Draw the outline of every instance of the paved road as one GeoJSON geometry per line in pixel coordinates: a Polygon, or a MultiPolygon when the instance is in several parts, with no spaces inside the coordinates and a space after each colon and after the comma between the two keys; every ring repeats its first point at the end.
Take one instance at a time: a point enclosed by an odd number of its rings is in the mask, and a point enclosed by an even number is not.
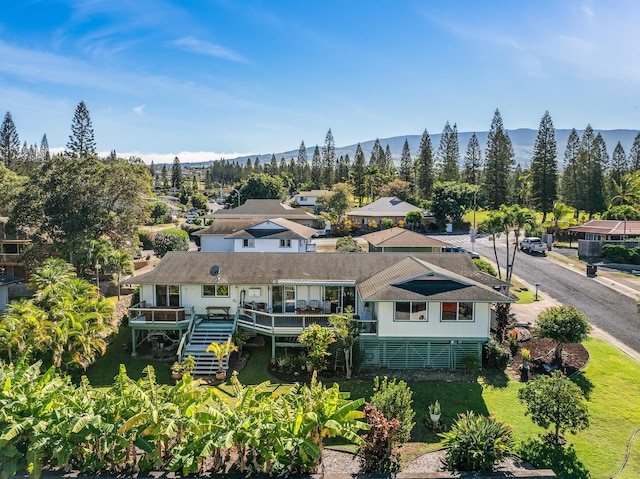
{"type": "MultiPolygon", "coordinates": [[[[529,255],[518,251],[514,265],[514,274],[531,284],[540,283],[540,294],[546,294],[562,303],[575,306],[584,312],[593,324],[640,353],[640,318],[636,310],[636,305],[633,299],[615,291],[586,276],[586,270],[582,274],[576,271],[572,271],[541,255],[529,255]]],[[[474,250],[495,262],[492,242],[487,238],[478,238],[474,250]]],[[[442,239],[470,249],[469,236],[452,235],[442,239]]],[[[503,238],[498,241],[498,256],[503,266],[506,253],[503,238]]]]}

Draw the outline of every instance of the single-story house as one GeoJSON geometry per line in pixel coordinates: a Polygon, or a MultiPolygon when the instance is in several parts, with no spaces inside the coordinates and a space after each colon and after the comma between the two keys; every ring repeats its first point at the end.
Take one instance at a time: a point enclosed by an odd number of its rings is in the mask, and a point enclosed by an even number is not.
{"type": "Polygon", "coordinates": [[[602,247],[604,243],[616,243],[625,244],[630,247],[633,246],[638,246],[638,238],[640,238],[640,221],[610,220],[592,220],[582,225],[569,227],[568,230],[571,240],[578,239],[578,253],[580,257],[597,257],[601,255],[602,247]]]}
{"type": "Polygon", "coordinates": [[[318,234],[317,230],[283,218],[266,219],[254,218],[235,219],[231,218],[218,218],[210,226],[193,234],[200,237],[200,251],[205,252],[219,252],[223,251],[246,252],[288,252],[295,253],[316,251],[316,245],[312,238],[318,234]]]}
{"type": "Polygon", "coordinates": [[[442,249],[450,246],[450,244],[428,236],[404,228],[395,227],[387,229],[376,231],[360,237],[369,243],[369,252],[442,252],[442,249]]]}
{"type": "Polygon", "coordinates": [[[217,335],[226,323],[228,336],[236,327],[271,338],[273,358],[277,347],[296,347],[298,335],[312,322],[327,326],[330,314],[352,311],[362,330],[358,343],[363,366],[398,368],[459,367],[466,356],[471,355],[481,361],[481,347],[489,338],[493,304],[512,301],[503,292],[506,285],[503,281],[481,272],[466,254],[444,253],[388,253],[384,254],[310,253],[301,256],[284,253],[238,253],[168,252],[151,272],[127,279],[127,283],[140,285],[140,303],[130,308],[129,323],[132,327],[133,351],[146,337],[159,331],[180,341],[180,351],[188,351],[191,338],[202,337],[201,328],[216,328],[217,335]]]}
{"type": "Polygon", "coordinates": [[[363,207],[346,213],[347,217],[357,224],[364,225],[368,225],[370,221],[375,221],[379,224],[383,218],[390,218],[396,224],[405,219],[407,213],[414,210],[420,210],[422,209],[404,201],[396,197],[383,197],[363,207]]]}
{"type": "Polygon", "coordinates": [[[306,226],[313,227],[318,217],[301,208],[294,208],[288,205],[284,204],[279,200],[275,199],[248,199],[245,203],[235,208],[218,210],[211,214],[203,217],[216,219],[228,218],[240,220],[241,219],[262,219],[283,218],[306,226]]]}
{"type": "Polygon", "coordinates": [[[302,207],[306,207],[315,208],[317,200],[321,197],[332,193],[328,190],[311,190],[309,191],[302,191],[293,196],[292,200],[302,207]]]}

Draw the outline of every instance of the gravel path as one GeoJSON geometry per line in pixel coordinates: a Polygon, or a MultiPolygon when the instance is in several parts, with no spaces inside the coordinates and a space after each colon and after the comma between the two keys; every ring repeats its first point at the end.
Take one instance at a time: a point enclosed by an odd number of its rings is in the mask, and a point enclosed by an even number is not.
{"type": "MultiPolygon", "coordinates": [[[[357,456],[350,453],[328,449],[323,449],[322,461],[324,469],[324,473],[335,473],[354,474],[359,472],[360,464],[357,456]]],[[[441,472],[447,470],[444,464],[445,450],[440,450],[433,452],[424,454],[414,459],[404,468],[402,472],[418,473],[425,472],[441,472]]],[[[535,469],[532,465],[517,458],[503,460],[499,465],[496,470],[502,471],[529,470],[535,469]]]]}

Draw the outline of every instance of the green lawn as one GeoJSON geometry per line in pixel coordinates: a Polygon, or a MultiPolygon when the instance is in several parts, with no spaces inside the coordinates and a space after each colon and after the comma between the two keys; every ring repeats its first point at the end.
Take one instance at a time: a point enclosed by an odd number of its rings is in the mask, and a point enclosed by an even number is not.
{"type": "MultiPolygon", "coordinates": [[[[524,409],[516,397],[521,383],[507,379],[504,375],[481,378],[472,382],[413,382],[409,384],[414,394],[414,408],[416,412],[416,426],[412,434],[413,445],[403,448],[404,454],[413,455],[440,448],[439,438],[425,426],[424,420],[428,405],[437,399],[441,404],[444,422],[450,423],[457,415],[468,410],[483,414],[489,414],[512,425],[515,439],[526,457],[539,467],[552,467],[559,477],[609,478],[618,471],[624,460],[628,442],[634,430],[640,426],[640,365],[606,342],[598,339],[589,339],[585,344],[592,357],[583,372],[574,379],[587,392],[591,425],[587,430],[575,435],[568,434],[569,447],[556,448],[541,444],[537,437],[543,432],[524,415],[524,409]]],[[[110,348],[107,356],[97,363],[87,372],[92,384],[102,386],[111,384],[120,362],[124,362],[131,377],[139,377],[146,362],[143,358],[131,358],[128,352],[123,351],[122,342],[130,340],[127,327],[122,330],[110,348]]],[[[269,347],[250,350],[251,356],[246,368],[238,374],[242,384],[256,384],[271,380],[272,389],[289,388],[290,384],[281,384],[266,371],[270,356],[269,347]]],[[[632,446],[629,462],[622,475],[616,477],[628,479],[640,477],[640,433],[632,446]]],[[[341,381],[341,389],[350,392],[352,398],[363,397],[367,400],[371,396],[372,381],[366,380],[341,381]]],[[[169,362],[155,361],[159,381],[170,383],[169,362]]],[[[233,401],[233,392],[229,385],[222,385],[219,389],[223,395],[233,401]]]]}

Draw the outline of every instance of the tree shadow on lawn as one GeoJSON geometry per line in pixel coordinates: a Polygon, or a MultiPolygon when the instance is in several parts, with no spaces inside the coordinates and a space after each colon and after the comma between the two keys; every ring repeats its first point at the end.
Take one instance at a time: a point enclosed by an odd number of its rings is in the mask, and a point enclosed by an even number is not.
{"type": "Polygon", "coordinates": [[[482,370],[479,376],[481,378],[482,382],[493,387],[498,388],[506,388],[510,381],[509,377],[505,371],[491,370],[482,370]]]}
{"type": "Polygon", "coordinates": [[[594,384],[588,379],[582,371],[571,376],[570,378],[581,390],[586,399],[589,400],[591,392],[594,388],[594,384]]]}
{"type": "Polygon", "coordinates": [[[572,445],[566,446],[555,445],[538,439],[531,439],[519,445],[519,454],[529,462],[538,468],[551,468],[559,479],[586,479],[590,477],[589,471],[581,461],[577,457],[575,450],[572,445]]]}

